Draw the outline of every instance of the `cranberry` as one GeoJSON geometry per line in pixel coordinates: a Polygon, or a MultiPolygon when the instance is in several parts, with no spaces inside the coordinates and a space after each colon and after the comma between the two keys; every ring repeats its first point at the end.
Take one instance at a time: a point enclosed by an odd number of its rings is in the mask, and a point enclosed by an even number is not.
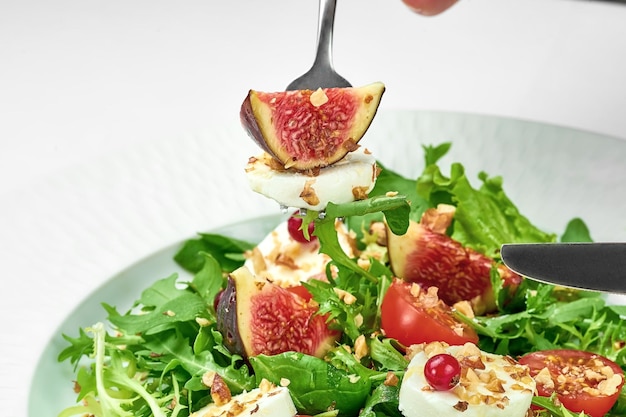
{"type": "Polygon", "coordinates": [[[453,355],[443,353],[445,354],[438,354],[428,359],[424,368],[424,374],[427,382],[436,390],[441,391],[445,391],[449,390],[457,385],[460,379],[461,369],[459,362],[453,355]]]}
{"type": "Polygon", "coordinates": [[[308,232],[309,238],[307,239],[304,234],[303,230],[301,230],[302,222],[303,222],[302,218],[298,217],[294,214],[289,218],[287,223],[288,231],[291,237],[295,240],[302,243],[307,243],[312,241],[317,238],[313,235],[314,227],[314,222],[309,223],[308,228],[308,232]]]}

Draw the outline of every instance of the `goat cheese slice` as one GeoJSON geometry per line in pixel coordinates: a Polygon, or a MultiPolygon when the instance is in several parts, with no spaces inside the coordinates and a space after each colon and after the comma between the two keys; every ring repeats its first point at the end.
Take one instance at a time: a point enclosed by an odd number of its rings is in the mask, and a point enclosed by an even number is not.
{"type": "Polygon", "coordinates": [[[401,385],[399,397],[399,409],[405,417],[438,416],[457,417],[525,417],[530,407],[535,388],[535,382],[530,375],[529,368],[518,363],[509,357],[484,352],[470,342],[462,346],[452,346],[439,342],[434,342],[429,344],[412,346],[416,352],[409,365],[401,385]],[[424,375],[424,367],[429,358],[440,353],[448,353],[458,359],[462,369],[459,385],[448,391],[437,391],[429,385],[424,375]]]}
{"type": "Polygon", "coordinates": [[[286,387],[278,386],[272,386],[270,390],[259,388],[232,397],[228,403],[221,405],[217,405],[212,403],[193,413],[190,417],[222,417],[226,416],[249,417],[294,417],[297,413],[296,408],[286,387]]]}
{"type": "Polygon", "coordinates": [[[278,202],[281,206],[288,207],[302,208],[319,211],[323,210],[329,202],[340,204],[366,198],[368,193],[373,189],[378,173],[378,169],[375,158],[366,150],[360,148],[355,151],[349,153],[340,161],[332,165],[320,169],[318,173],[312,175],[283,169],[266,153],[259,156],[250,158],[245,170],[248,181],[252,190],[278,202]]]}
{"type": "MultiPolygon", "coordinates": [[[[254,274],[284,288],[296,286],[313,278],[325,277],[326,265],[331,260],[329,256],[319,251],[319,242],[316,238],[310,242],[302,243],[295,240],[289,235],[287,221],[283,221],[260,242],[247,257],[244,265],[254,274]]],[[[337,221],[336,228],[340,245],[346,254],[351,257],[355,256],[355,241],[343,223],[337,221]]]]}

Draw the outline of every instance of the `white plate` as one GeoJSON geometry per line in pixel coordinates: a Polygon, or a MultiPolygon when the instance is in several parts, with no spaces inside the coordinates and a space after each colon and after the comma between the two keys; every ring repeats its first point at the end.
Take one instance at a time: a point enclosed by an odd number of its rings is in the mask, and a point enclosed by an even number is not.
{"type": "MultiPolygon", "coordinates": [[[[74,377],[73,366],[68,362],[58,363],[57,356],[69,344],[63,339],[62,334],[73,337],[77,335],[78,328],[104,321],[107,315],[101,307],[102,302],[119,307],[121,312],[132,306],[137,297],[156,280],[178,272],[180,279],[191,279],[191,275],[182,269],[173,261],[173,257],[183,242],[177,242],[136,263],[113,277],[78,305],[56,331],[55,335],[48,345],[39,361],[30,389],[28,415],[32,417],[41,416],[55,416],[64,408],[75,403],[76,397],[72,390],[74,377]]],[[[217,229],[213,232],[240,238],[252,242],[257,241],[270,231],[284,216],[278,215],[251,219],[217,229]]]]}
{"type": "MultiPolygon", "coordinates": [[[[38,216],[24,223],[29,233],[37,234],[38,227],[49,228],[44,235],[59,237],[60,245],[47,243],[41,248],[29,248],[25,256],[34,254],[53,266],[50,280],[43,279],[30,299],[37,309],[25,308],[16,314],[26,328],[44,317],[47,328],[43,335],[54,335],[51,342],[43,341],[22,354],[24,359],[42,355],[31,381],[29,417],[53,416],[74,401],[67,366],[56,364],[56,357],[64,345],[57,336],[62,330],[74,335],[78,326],[86,326],[105,316],[98,301],[105,301],[121,307],[130,304],[150,281],[167,276],[178,269],[170,259],[177,243],[199,232],[279,211],[276,205],[247,190],[242,170],[247,158],[257,149],[242,137],[240,126],[221,126],[173,141],[162,141],[82,170],[80,178],[70,174],[39,192],[60,193],[69,200],[40,206],[38,216]]],[[[504,177],[505,189],[524,214],[540,227],[560,234],[570,218],[580,216],[586,220],[596,240],[626,240],[626,191],[623,180],[626,176],[626,141],[561,127],[496,117],[440,112],[405,111],[401,112],[380,112],[361,144],[371,149],[383,164],[411,177],[417,176],[423,167],[421,145],[453,141],[451,152],[443,161],[444,167],[453,161],[463,162],[471,179],[481,170],[504,177]]],[[[236,234],[247,229],[235,227],[236,234]]],[[[257,229],[252,237],[260,237],[257,229]]]]}

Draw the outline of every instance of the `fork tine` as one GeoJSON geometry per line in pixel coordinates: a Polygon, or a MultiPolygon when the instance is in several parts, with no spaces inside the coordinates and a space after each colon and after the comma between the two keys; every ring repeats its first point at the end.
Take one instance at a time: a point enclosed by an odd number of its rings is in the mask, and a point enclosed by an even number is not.
{"type": "Polygon", "coordinates": [[[333,69],[332,49],[334,21],[336,5],[336,0],[319,0],[318,26],[317,47],[315,60],[309,71],[299,77],[288,85],[286,90],[298,90],[305,89],[314,90],[318,88],[347,87],[353,86],[333,69]]]}

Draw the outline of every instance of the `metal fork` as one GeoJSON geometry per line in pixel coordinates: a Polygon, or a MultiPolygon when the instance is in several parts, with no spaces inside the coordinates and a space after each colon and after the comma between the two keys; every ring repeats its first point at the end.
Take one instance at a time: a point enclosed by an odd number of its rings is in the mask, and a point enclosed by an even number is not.
{"type": "Polygon", "coordinates": [[[317,47],[316,56],[313,64],[309,71],[293,81],[287,86],[286,90],[302,90],[304,89],[315,90],[319,88],[344,87],[351,87],[351,84],[334,70],[333,66],[332,53],[333,32],[336,4],[336,0],[320,0],[319,5],[318,26],[317,47]]]}

